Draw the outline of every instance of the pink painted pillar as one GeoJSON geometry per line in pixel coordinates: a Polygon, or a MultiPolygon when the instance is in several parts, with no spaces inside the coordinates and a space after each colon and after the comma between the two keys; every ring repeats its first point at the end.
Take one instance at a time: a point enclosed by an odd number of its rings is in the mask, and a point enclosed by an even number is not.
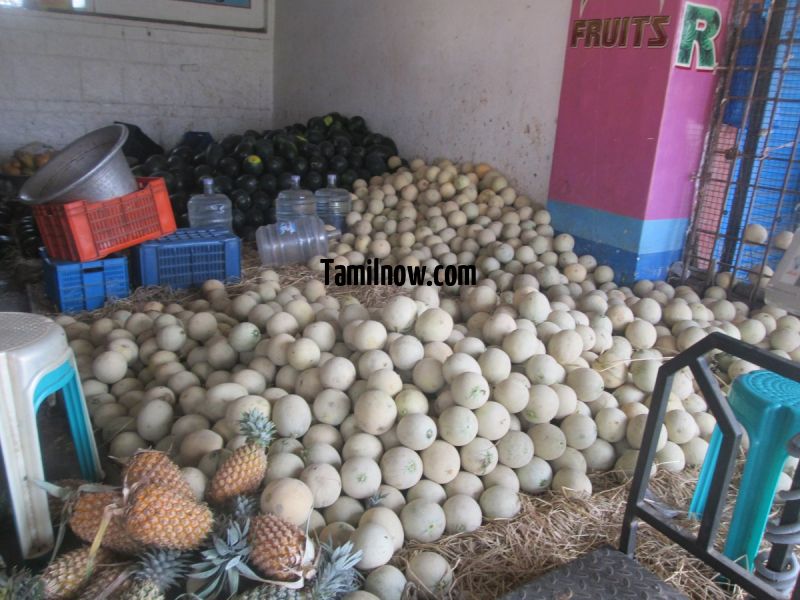
{"type": "Polygon", "coordinates": [[[695,195],[695,176],[699,171],[717,83],[716,67],[724,57],[730,0],[573,0],[548,204],[555,228],[575,235],[577,252],[591,253],[616,269],[619,281],[626,283],[643,278],[664,278],[671,263],[680,258],[695,195]]]}

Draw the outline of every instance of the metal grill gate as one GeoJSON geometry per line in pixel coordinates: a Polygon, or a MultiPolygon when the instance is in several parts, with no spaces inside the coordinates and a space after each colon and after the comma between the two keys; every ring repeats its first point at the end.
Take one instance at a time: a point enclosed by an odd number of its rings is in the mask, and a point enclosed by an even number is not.
{"type": "Polygon", "coordinates": [[[721,86],[698,185],[698,198],[683,257],[683,279],[702,285],[711,285],[718,273],[731,273],[726,284],[737,296],[751,301],[760,296],[771,272],[784,252],[775,246],[776,234],[797,228],[800,203],[800,154],[797,149],[800,132],[800,49],[798,36],[799,0],[768,0],[763,3],[750,0],[739,0],[735,14],[735,26],[729,42],[730,53],[721,86]],[[768,233],[766,243],[745,241],[746,226],[762,225],[768,233]]]}

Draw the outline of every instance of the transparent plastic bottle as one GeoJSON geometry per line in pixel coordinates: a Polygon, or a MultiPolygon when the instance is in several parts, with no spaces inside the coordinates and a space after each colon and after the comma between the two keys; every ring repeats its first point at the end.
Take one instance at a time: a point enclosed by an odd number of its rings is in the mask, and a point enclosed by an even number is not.
{"type": "Polygon", "coordinates": [[[214,180],[210,177],[206,177],[202,180],[204,188],[203,194],[192,195],[187,204],[187,209],[190,228],[221,228],[232,231],[232,205],[230,200],[226,195],[214,192],[213,188],[214,180]]]}
{"type": "Polygon", "coordinates": [[[322,220],[316,216],[299,216],[290,222],[286,221],[260,227],[256,232],[256,241],[259,255],[264,266],[277,266],[306,263],[309,259],[317,255],[327,256],[329,248],[329,240],[339,237],[339,232],[327,230],[322,220]]]}
{"type": "Polygon", "coordinates": [[[316,199],[314,195],[311,191],[300,189],[300,176],[294,175],[291,179],[291,188],[280,192],[277,197],[275,203],[275,215],[277,224],[294,222],[298,217],[309,216],[316,216],[316,199]]]}
{"type": "Polygon", "coordinates": [[[327,178],[329,185],[325,188],[320,188],[315,194],[316,198],[317,214],[325,223],[334,227],[342,233],[346,233],[348,229],[346,218],[351,209],[351,198],[350,194],[347,190],[337,187],[337,174],[329,174],[327,178]]]}

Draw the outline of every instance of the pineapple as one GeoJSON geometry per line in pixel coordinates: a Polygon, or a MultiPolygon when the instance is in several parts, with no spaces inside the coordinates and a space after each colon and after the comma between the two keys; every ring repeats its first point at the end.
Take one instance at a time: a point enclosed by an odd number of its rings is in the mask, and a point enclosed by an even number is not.
{"type": "Polygon", "coordinates": [[[158,588],[156,584],[149,580],[144,580],[140,582],[132,581],[126,581],[124,585],[118,590],[118,594],[115,597],[119,600],[165,600],[166,598],[162,591],[158,588]]]}
{"type": "MultiPolygon", "coordinates": [[[[129,572],[129,563],[122,563],[120,564],[106,567],[93,575],[90,582],[80,595],[78,600],[96,600],[105,590],[118,582],[121,578],[126,577],[129,572]]],[[[121,587],[116,589],[122,590],[121,587]]]]}
{"type": "Polygon", "coordinates": [[[44,592],[44,599],[49,600],[70,600],[77,597],[82,588],[86,585],[94,570],[94,565],[112,561],[114,556],[107,550],[101,548],[95,556],[94,561],[90,560],[90,549],[88,545],[64,554],[53,562],[48,565],[41,575],[44,592]]]}
{"type": "Polygon", "coordinates": [[[254,580],[261,580],[246,564],[250,554],[250,548],[248,544],[247,537],[250,525],[249,520],[245,520],[243,525],[235,521],[229,523],[223,535],[214,535],[209,548],[202,552],[204,560],[194,566],[194,572],[188,577],[205,582],[195,594],[201,598],[216,598],[227,588],[227,598],[236,593],[241,576],[254,580]]]}
{"type": "Polygon", "coordinates": [[[54,487],[62,492],[57,494],[45,488],[48,493],[48,506],[52,520],[58,522],[58,516],[70,508],[70,502],[82,487],[89,483],[79,479],[63,479],[55,482],[54,487]]]}
{"type": "Polygon", "coordinates": [[[5,564],[0,556],[0,567],[3,571],[0,574],[0,600],[43,600],[44,596],[43,584],[40,578],[32,575],[28,569],[17,570],[15,567],[10,574],[5,573],[5,564]]]}
{"type": "Polygon", "coordinates": [[[353,545],[349,542],[333,550],[330,546],[323,545],[316,577],[309,586],[302,589],[291,589],[281,586],[269,584],[263,585],[235,597],[235,600],[334,600],[360,588],[361,576],[354,566],[361,560],[362,554],[361,550],[353,552],[353,545]]]}
{"type": "MultiPolygon", "coordinates": [[[[93,542],[100,526],[106,508],[110,506],[113,508],[122,506],[123,496],[121,492],[97,492],[95,493],[81,493],[73,506],[69,520],[70,527],[79,538],[86,542],[93,542]]],[[[111,519],[101,541],[101,546],[123,554],[134,554],[141,550],[141,545],[128,534],[121,514],[115,514],[111,519]]]]}
{"type": "Polygon", "coordinates": [[[125,524],[128,534],[142,544],[158,548],[178,550],[191,550],[199,547],[211,531],[213,524],[213,516],[208,506],[186,497],[179,491],[152,483],[145,483],[131,489],[124,515],[125,524]]]}
{"type": "Polygon", "coordinates": [[[221,504],[239,495],[248,495],[257,492],[263,481],[267,470],[267,458],[266,451],[275,434],[275,427],[261,411],[249,411],[240,419],[240,430],[246,438],[246,444],[236,449],[233,453],[219,468],[210,482],[207,498],[212,503],[221,504]]]}
{"type": "Polygon", "coordinates": [[[141,450],[132,456],[126,465],[123,472],[123,479],[127,488],[134,488],[137,484],[152,483],[166,487],[187,498],[194,499],[194,495],[188,483],[181,473],[179,466],[170,459],[166,453],[152,450],[141,450]]]}
{"type": "Polygon", "coordinates": [[[179,551],[165,550],[150,550],[140,556],[137,562],[121,564],[106,568],[96,576],[84,591],[79,600],[96,600],[100,597],[118,600],[161,600],[165,598],[164,592],[178,583],[188,571],[189,563],[187,555],[179,551]]]}
{"type": "Polygon", "coordinates": [[[252,519],[248,538],[251,548],[251,562],[262,574],[279,581],[294,581],[304,576],[304,571],[313,556],[313,547],[302,531],[296,526],[275,515],[268,514],[258,516],[252,519]]]}
{"type": "Polygon", "coordinates": [[[298,590],[270,584],[264,584],[240,595],[234,596],[232,600],[308,600],[310,597],[305,590],[298,590]]]}
{"type": "Polygon", "coordinates": [[[137,562],[132,579],[125,581],[126,585],[114,597],[120,600],[164,600],[166,591],[177,584],[188,572],[190,563],[186,554],[182,552],[173,550],[151,550],[142,555],[137,562]]]}

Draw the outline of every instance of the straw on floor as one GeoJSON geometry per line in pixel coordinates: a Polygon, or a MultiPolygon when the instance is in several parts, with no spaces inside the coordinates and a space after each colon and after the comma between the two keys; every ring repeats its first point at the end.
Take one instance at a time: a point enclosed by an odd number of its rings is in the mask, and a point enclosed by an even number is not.
{"type": "MultiPolygon", "coordinates": [[[[474,532],[445,537],[433,544],[408,543],[392,561],[400,568],[416,552],[427,549],[439,552],[456,568],[457,578],[448,596],[451,600],[486,600],[499,597],[520,584],[574,559],[604,544],[617,545],[628,489],[613,472],[591,476],[595,493],[588,499],[568,498],[560,494],[548,493],[533,497],[522,494],[522,512],[514,519],[489,522],[474,532]]],[[[721,588],[713,580],[715,574],[701,562],[644,525],[639,528],[637,559],[655,574],[694,600],[742,600],[746,596],[738,589],[732,593],[721,588]]],[[[202,297],[198,291],[175,291],[157,287],[137,289],[131,297],[93,312],[80,314],[79,319],[89,321],[121,309],[141,309],[147,301],[180,302],[202,297]]],[[[660,472],[651,483],[651,489],[671,506],[686,509],[696,484],[697,472],[687,471],[679,474],[660,472]]],[[[342,300],[355,299],[369,307],[381,307],[389,298],[405,291],[393,286],[330,286],[327,293],[342,300]]],[[[274,269],[279,274],[282,287],[293,285],[301,289],[304,283],[313,278],[322,279],[321,275],[306,267],[293,266],[274,269]]],[[[253,253],[245,253],[242,281],[228,289],[233,297],[255,283],[262,269],[253,253]]],[[[409,600],[417,596],[410,588],[409,600]]],[[[720,532],[727,530],[724,522],[720,532]]]]}
{"type": "MultiPolygon", "coordinates": [[[[432,544],[409,543],[394,560],[400,568],[416,551],[431,550],[440,553],[456,568],[457,578],[449,596],[450,600],[482,600],[497,598],[521,584],[583,555],[604,544],[618,546],[621,522],[628,496],[628,484],[620,484],[616,474],[607,473],[592,476],[595,492],[589,499],[570,498],[550,492],[539,496],[522,495],[523,511],[515,519],[490,522],[474,532],[446,537],[432,544]]],[[[636,558],[656,575],[695,600],[742,600],[745,596],[738,588],[732,595],[713,581],[715,573],[698,560],[647,526],[640,525],[636,558]]],[[[688,504],[696,482],[696,471],[678,474],[661,472],[650,485],[655,495],[676,508],[685,508],[688,504]]]]}

